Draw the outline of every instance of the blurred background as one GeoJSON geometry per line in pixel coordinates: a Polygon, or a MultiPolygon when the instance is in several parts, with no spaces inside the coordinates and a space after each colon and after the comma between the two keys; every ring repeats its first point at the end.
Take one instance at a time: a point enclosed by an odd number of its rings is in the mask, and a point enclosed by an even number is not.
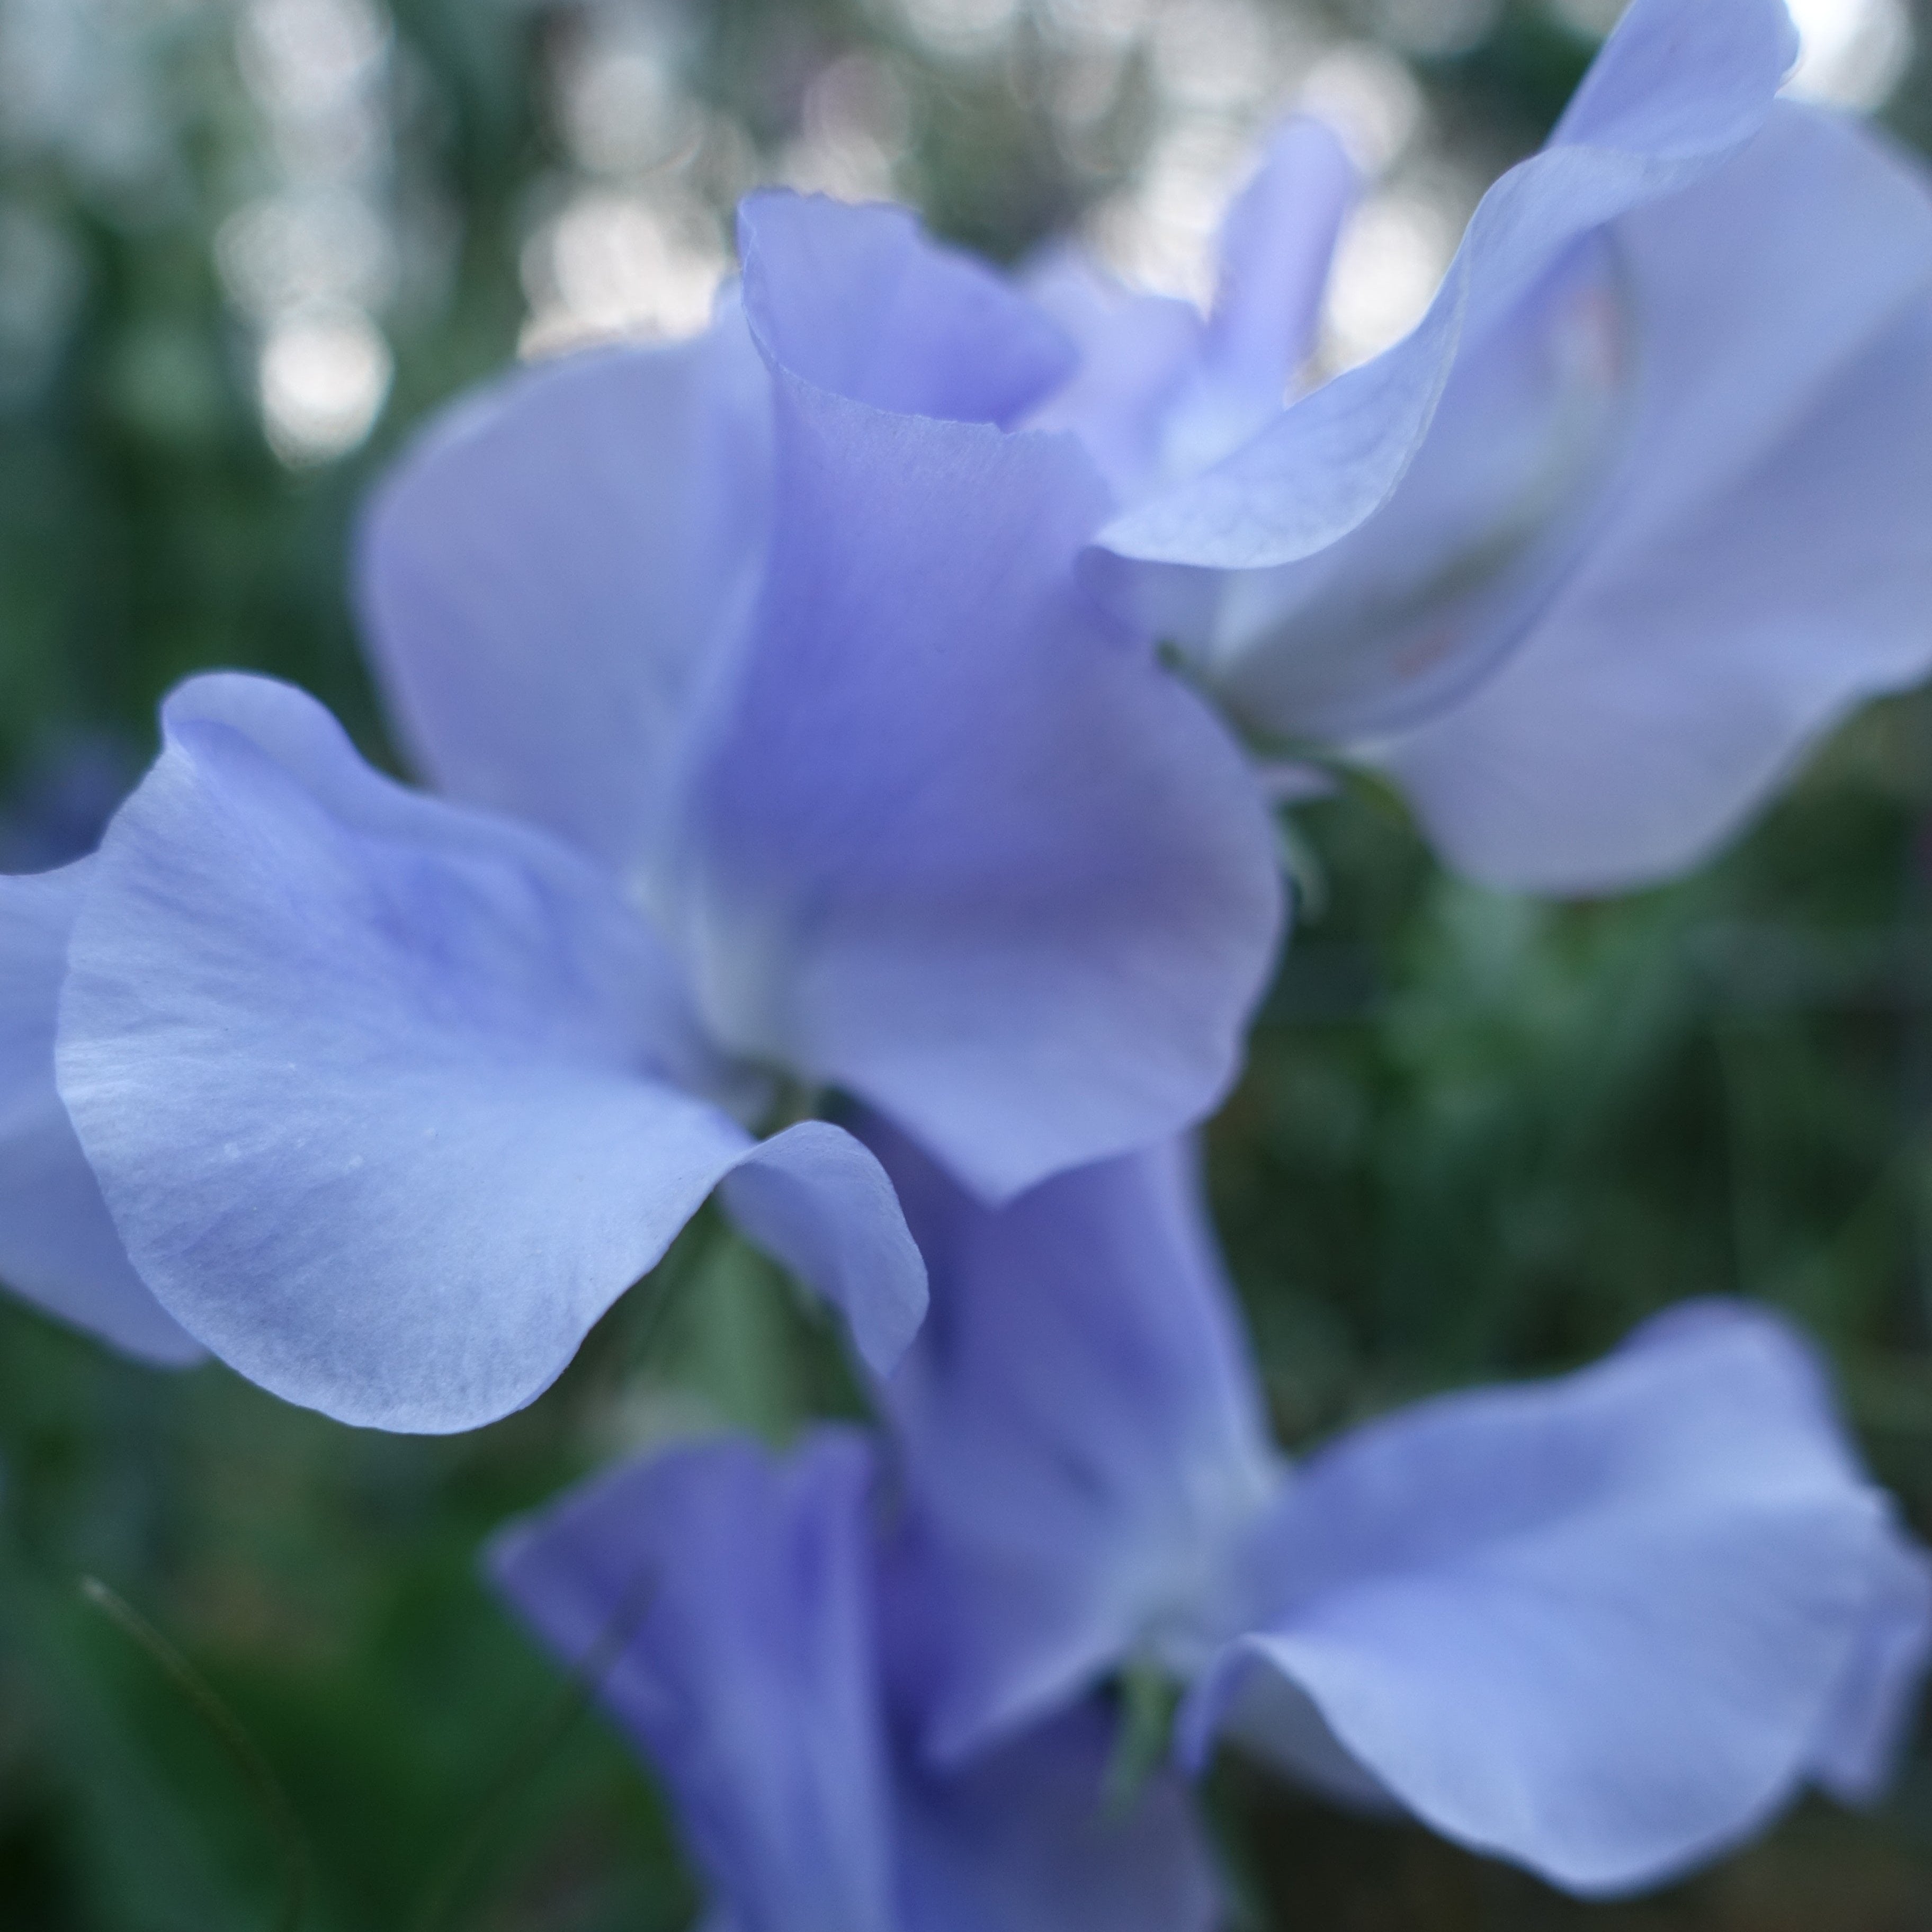
{"type": "MultiPolygon", "coordinates": [[[[1006,260],[1073,229],[1139,283],[1201,296],[1214,222],[1262,127],[1306,98],[1341,118],[1376,182],[1344,237],[1321,356],[1339,368],[1399,337],[1420,313],[1486,182],[1540,140],[1618,8],[1610,0],[0,0],[0,868],[32,870],[82,850],[150,752],[155,698],[188,671],[239,664],[295,679],[338,710],[374,757],[389,758],[344,604],[344,548],[359,492],[427,410],[517,356],[696,328],[730,263],[732,203],[763,181],[911,200],[940,231],[1006,260]]],[[[1442,875],[1394,806],[1366,792],[1307,809],[1304,924],[1265,1011],[1250,1075],[1211,1136],[1215,1200],[1284,1440],[1298,1444],[1422,1391],[1579,1364],[1675,1298],[1737,1291],[1795,1312],[1829,1349],[1870,1456],[1923,1533],[1932,1530],[1932,700],[1912,696],[1855,720],[1741,847],[1668,890],[1562,908],[1482,893],[1442,875]]],[[[558,1682],[480,1587],[474,1552],[490,1528],[622,1448],[703,1412],[784,1436],[805,1414],[850,1404],[829,1340],[740,1250],[659,1320],[633,1295],[532,1411],[474,1436],[430,1442],[356,1433],[280,1405],[214,1366],[173,1378],[129,1367],[0,1298],[0,1926],[9,1932],[221,1932],[275,1924],[281,1877],[257,1798],[157,1664],[77,1594],[98,1575],[168,1634],[231,1704],[287,1789],[314,1855],[311,1928],[653,1932],[690,1924],[695,1900],[646,1777],[595,1718],[548,1732],[558,1682]]],[[[1808,1804],[1762,1844],[1684,1888],[1640,1904],[1582,1906],[1411,1830],[1352,1822],[1231,1765],[1214,1792],[1249,1930],[1892,1932],[1932,1927],[1932,1738],[1922,1738],[1891,1803],[1870,1818],[1808,1804]]],[[[1932,142],[1932,3],[1798,0],[1804,93],[1882,116],[1906,142],[1932,142]]]]}

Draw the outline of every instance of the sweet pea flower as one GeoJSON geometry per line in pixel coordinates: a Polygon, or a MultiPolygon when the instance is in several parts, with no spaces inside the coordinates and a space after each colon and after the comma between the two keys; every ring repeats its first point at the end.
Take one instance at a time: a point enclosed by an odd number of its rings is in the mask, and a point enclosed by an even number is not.
{"type": "Polygon", "coordinates": [[[1336,137],[1312,121],[1289,122],[1226,220],[1214,312],[1125,292],[1070,253],[1041,268],[1033,291],[1083,345],[1082,374],[1036,418],[1075,430],[1100,458],[1125,507],[1100,534],[1094,568],[1108,596],[1167,635],[1245,734],[1268,748],[1361,760],[1393,778],[1452,864],[1503,887],[1589,893],[1655,880],[1698,860],[1741,825],[1816,737],[1862,698],[1918,682],[1932,665],[1932,206],[1919,164],[1859,124],[1774,96],[1797,46],[1782,0],[1632,0],[1544,150],[1505,173],[1484,196],[1432,307],[1400,344],[1282,405],[1315,340],[1329,252],[1356,182],[1336,137]]]}
{"type": "Polygon", "coordinates": [[[44,1274],[40,1298],[122,1341],[142,1322],[186,1334],[272,1391],[354,1423],[418,1431],[474,1426],[533,1398],[715,1186],[740,1226],[840,1306],[875,1369],[904,1346],[923,1306],[922,1270],[876,1162],[841,1130],[810,1120],[754,1140],[782,1087],[845,1088],[902,1124],[989,1199],[1199,1118],[1228,1084],[1282,920],[1268,818],[1239,754],[1198,699],[1088,599],[1073,566],[1107,499],[1072,440],[1001,428],[1064,377],[1072,352],[1053,324],[986,271],[923,242],[904,214],[778,196],[746,208],[744,286],[700,340],[538,368],[460,406],[400,464],[366,520],[358,580],[377,670],[440,799],[410,794],[363,765],[327,714],[289,688],[232,675],[191,682],[165,708],[164,754],[82,868],[44,888],[0,881],[0,910],[32,956],[0,988],[41,1101],[22,1132],[62,1187],[0,1198],[23,1244],[60,1251],[74,1292],[44,1274]]]}
{"type": "Polygon", "coordinates": [[[873,1129],[931,1270],[931,1318],[880,1395],[899,1446],[905,1518],[894,1548],[896,1592],[934,1635],[911,1704],[931,1762],[966,1763],[1129,1665],[1162,1670],[1186,1688],[1175,1732],[1182,1761],[1198,1768],[1225,1736],[1343,1802],[1410,1814],[1447,1836],[1588,1895],[1656,1884],[1739,1842],[1808,1783],[1855,1802],[1882,1786],[1932,1646],[1932,1564],[1856,1466],[1806,1345],[1776,1316],[1736,1304],[1688,1304],[1652,1321],[1600,1364],[1556,1381],[1446,1396],[1357,1427],[1293,1467],[1275,1452],[1186,1157],[1172,1147],[1058,1178],[998,1212],[972,1201],[901,1137],[873,1129]]]}
{"type": "Polygon", "coordinates": [[[1217,1916],[1211,1872],[1180,1781],[1162,1772],[1118,1810],[1102,1804],[1113,1728],[1104,1706],[1087,1700],[1011,1739],[969,1768],[934,1772],[908,1748],[892,1706],[890,1654],[898,1643],[922,1644],[876,1585],[872,1445],[856,1431],[817,1430],[781,1464],[753,1444],[730,1438],[657,1450],[603,1475],[498,1540],[491,1562],[497,1585],[557,1654],[592,1677],[604,1703],[662,1778],[711,1900],[706,1932],[1207,1932],[1217,1916]]]}

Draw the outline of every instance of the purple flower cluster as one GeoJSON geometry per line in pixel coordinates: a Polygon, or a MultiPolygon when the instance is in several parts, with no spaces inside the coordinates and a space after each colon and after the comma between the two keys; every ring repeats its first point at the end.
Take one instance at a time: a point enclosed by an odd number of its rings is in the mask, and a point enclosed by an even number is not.
{"type": "Polygon", "coordinates": [[[270,1390],[352,1423],[421,1432],[474,1427],[533,1400],[706,1198],[838,1310],[877,1394],[878,1432],[819,1431],[781,1464],[736,1442],[682,1446],[604,1478],[500,1546],[503,1585],[566,1656],[624,1635],[603,1691],[662,1772],[733,1932],[1178,1932],[1213,1922],[1216,1886],[1183,1782],[1226,1737],[1347,1802],[1399,1809],[1586,1893],[1648,1884],[1734,1842],[1807,1781],[1855,1798],[1876,1789],[1932,1639],[1932,1571],[1857,1469],[1802,1343],[1766,1316],[1716,1305],[1678,1311],[1567,1382],[1452,1398],[1366,1427],[1292,1470],[1275,1453],[1194,1190],[1186,1136],[1226,1093],[1286,923],[1270,799],[1309,767],[1344,759],[1386,773],[1450,863],[1505,885],[1594,892],[1680,869],[1730,834],[1847,706],[1932,670],[1932,195],[1873,133],[1777,97],[1796,47],[1781,0],[1634,0],[1546,147],[1493,186],[1424,321],[1383,356],[1298,392],[1353,170],[1320,124],[1288,122],[1227,217],[1212,312],[1129,292],[1066,250],[1014,280],[931,242],[904,211],[766,194],[740,212],[742,277],[699,339],[531,368],[452,412],[391,476],[363,526],[356,582],[376,674],[432,795],[375,772],[313,701],[258,677],[199,677],[167,701],[162,754],[89,858],[0,884],[0,1276],[47,1309],[156,1361],[214,1354],[270,1390]],[[1112,1686],[1154,1676],[1179,1694],[1174,1760],[1123,1785],[1112,1686]]]}

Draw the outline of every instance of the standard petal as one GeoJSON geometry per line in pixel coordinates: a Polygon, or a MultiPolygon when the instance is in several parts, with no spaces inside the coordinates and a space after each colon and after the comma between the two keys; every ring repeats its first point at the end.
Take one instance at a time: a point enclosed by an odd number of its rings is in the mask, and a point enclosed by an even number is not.
{"type": "Polygon", "coordinates": [[[734,302],[703,338],[676,346],[600,350],[521,371],[446,414],[389,476],[364,519],[356,562],[356,589],[365,635],[386,696],[424,771],[450,796],[526,818],[621,868],[635,863],[656,826],[669,751],[693,679],[745,619],[769,534],[770,383],[734,302]]]}
{"type": "Polygon", "coordinates": [[[779,530],[761,615],[692,740],[674,876],[658,898],[717,1034],[742,1054],[846,1087],[907,1126],[986,1195],[1009,1195],[1055,1172],[1156,1139],[1208,1112],[1233,1076],[1246,1020],[1270,964],[1282,915],[1267,813],[1237,749],[1194,697],[1085,603],[1070,566],[1097,512],[1100,486],[1072,440],[881,412],[780,373],[779,530]]]}
{"type": "Polygon", "coordinates": [[[1816,1366],[1796,1335],[1768,1314],[1713,1306],[1668,1317],[1598,1368],[1552,1384],[1443,1399],[1359,1430],[1309,1464],[1253,1546],[1255,1604],[1270,1605],[1197,1688],[1182,1716],[1184,1747],[1197,1757],[1222,1724],[1316,1784],[1358,1798],[1382,1794],[1459,1841],[1516,1861],[1577,1892],[1609,1894],[1663,1880],[1737,1842],[1764,1822],[1813,1769],[1853,1667],[1894,1588],[1901,1544],[1886,1500],[1862,1479],[1822,1399],[1816,1366]]]}
{"type": "Polygon", "coordinates": [[[1058,1177],[998,1211],[982,1208],[904,1139],[875,1122],[862,1130],[887,1165],[932,1273],[932,1319],[881,1395],[900,1448],[907,1508],[892,1574],[907,1619],[930,1643],[906,1671],[924,1750],[938,1761],[955,1762],[1057,1708],[1133,1657],[1172,1654],[1196,1638],[1196,1600],[1210,1589],[1223,1552],[1267,1504],[1279,1475],[1238,1324],[1204,1217],[1190,1148],[1173,1145],[1058,1177]]]}
{"type": "MultiPolygon", "coordinates": [[[[1484,196],[1436,298],[1417,329],[1392,349],[1312,392],[1240,449],[1195,479],[1126,512],[1102,535],[1106,550],[1130,562],[1225,571],[1276,566],[1309,556],[1351,531],[1389,498],[1426,433],[1462,344],[1477,343],[1583,238],[1630,210],[1682,189],[1736,152],[1758,130],[1796,52],[1795,35],[1781,0],[1634,0],[1604,48],[1549,149],[1512,168],[1484,196]]],[[[1118,596],[1174,601],[1154,572],[1102,570],[1118,596]]]]}
{"type": "Polygon", "coordinates": [[[0,1280],[35,1305],[143,1360],[174,1366],[200,1360],[204,1352],[161,1307],[131,1268],[55,1084],[55,1025],[69,940],[93,862],[84,859],[56,872],[0,879],[0,1280]]]}
{"type": "MultiPolygon", "coordinates": [[[[539,833],[406,792],[363,766],[326,713],[297,693],[259,680],[223,677],[188,686],[166,708],[166,749],[105,842],[70,949],[58,1054],[60,1087],[129,1253],[169,1312],[226,1361],[278,1394],[361,1424],[434,1432],[477,1426],[531,1400],[560,1371],[592,1322],[657,1257],[714,1185],[752,1152],[752,1137],[705,1092],[728,1095],[725,1076],[692,1022],[670,962],[596,869],[539,833]]],[[[876,1184],[856,1146],[843,1175],[873,1227],[849,1252],[876,1265],[876,1184]]],[[[874,1310],[883,1290],[869,1274],[848,1300],[874,1310]]],[[[923,1286],[911,1258],[903,1294],[916,1306],[923,1286]]]]}
{"type": "Polygon", "coordinates": [[[945,1778],[908,1777],[902,1801],[903,1932],[1207,1932],[1220,1922],[1220,1900],[1210,1855],[1182,1781],[1167,1771],[1149,1778],[1130,1809],[1110,1808],[1106,1789],[1114,1728],[1105,1710],[1089,1702],[945,1778]]]}
{"type": "Polygon", "coordinates": [[[595,1678],[604,1701],[642,1748],[670,1790],[688,1844],[731,1932],[910,1932],[896,1912],[893,1798],[875,1672],[867,1514],[872,1464],[862,1438],[826,1428],[782,1466],[751,1443],[728,1439],[661,1452],[603,1476],[496,1542],[490,1563],[497,1584],[557,1654],[595,1678]]]}
{"type": "Polygon", "coordinates": [[[1876,139],[1826,116],[1784,106],[1748,153],[1705,185],[1624,224],[1618,244],[1644,345],[1642,415],[1576,566],[1542,602],[1505,664],[1461,704],[1376,749],[1452,863],[1487,882],[1531,890],[1588,892],[1647,882],[1692,864],[1737,829],[1818,736],[1862,698],[1918,681],[1932,665],[1924,610],[1932,591],[1932,196],[1876,139]]]}
{"type": "Polygon", "coordinates": [[[738,214],[747,310],[766,354],[811,384],[890,412],[1004,425],[1015,422],[1072,373],[1077,351],[1057,323],[986,265],[927,238],[909,210],[885,205],[848,206],[820,196],[770,191],[748,196],[738,214]]]}

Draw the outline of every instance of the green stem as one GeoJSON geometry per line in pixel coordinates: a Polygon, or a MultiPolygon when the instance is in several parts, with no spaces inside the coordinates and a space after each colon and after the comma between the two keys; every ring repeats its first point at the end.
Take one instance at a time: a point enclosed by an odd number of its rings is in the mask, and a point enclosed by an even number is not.
{"type": "Polygon", "coordinates": [[[106,1616],[158,1666],[188,1700],[237,1766],[254,1796],[280,1850],[284,1873],[284,1901],[275,1924],[278,1932],[298,1932],[310,1887],[310,1860],[298,1822],[283,1788],[238,1719],[208,1682],[165,1636],[104,1582],[92,1576],[82,1577],[78,1586],[83,1600],[106,1616]]]}
{"type": "Polygon", "coordinates": [[[640,1576],[621,1599],[616,1613],[558,1695],[528,1733],[478,1809],[472,1822],[430,1886],[412,1924],[415,1932],[439,1932],[449,1921],[473,1872],[497,1834],[501,1822],[588,1708],[648,1607],[654,1580],[647,1573],[640,1576]]]}
{"type": "Polygon", "coordinates": [[[1130,1662],[1117,1678],[1119,1726],[1103,1784],[1102,1811],[1108,1819],[1118,1821],[1127,1816],[1136,1807],[1148,1783],[1169,1756],[1179,1695],[1171,1678],[1156,1666],[1142,1659],[1130,1662]]]}

